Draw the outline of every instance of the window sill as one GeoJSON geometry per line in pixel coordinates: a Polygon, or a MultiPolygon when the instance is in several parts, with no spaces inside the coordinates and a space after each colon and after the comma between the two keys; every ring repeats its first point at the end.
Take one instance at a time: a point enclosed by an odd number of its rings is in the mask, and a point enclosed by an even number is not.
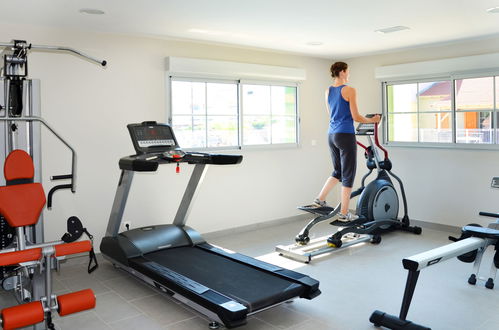
{"type": "Polygon", "coordinates": [[[452,143],[432,143],[402,142],[384,142],[383,145],[389,147],[397,147],[420,148],[448,149],[453,150],[484,150],[499,151],[499,144],[474,144],[452,143]]]}

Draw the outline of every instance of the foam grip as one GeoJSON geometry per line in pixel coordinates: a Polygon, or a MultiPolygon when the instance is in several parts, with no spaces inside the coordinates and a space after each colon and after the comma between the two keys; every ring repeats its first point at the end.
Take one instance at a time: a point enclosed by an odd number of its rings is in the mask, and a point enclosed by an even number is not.
{"type": "Polygon", "coordinates": [[[82,311],[94,308],[96,304],[96,299],[94,294],[91,289],[87,289],[75,292],[58,296],[57,299],[59,307],[58,312],[60,316],[63,316],[82,311]]]}
{"type": "Polygon", "coordinates": [[[92,245],[90,241],[86,240],[87,241],[83,241],[68,243],[60,244],[55,246],[55,251],[56,251],[55,255],[56,257],[63,256],[85,252],[87,252],[91,250],[92,249],[92,245]]]}
{"type": "Polygon", "coordinates": [[[7,330],[20,328],[39,323],[43,321],[45,316],[43,307],[41,301],[36,301],[28,303],[3,309],[1,313],[1,316],[3,324],[3,329],[7,330]]]}
{"type": "Polygon", "coordinates": [[[15,265],[23,262],[34,261],[40,260],[42,256],[42,248],[36,248],[34,249],[30,249],[18,251],[3,253],[0,254],[0,266],[4,266],[15,265]]]}

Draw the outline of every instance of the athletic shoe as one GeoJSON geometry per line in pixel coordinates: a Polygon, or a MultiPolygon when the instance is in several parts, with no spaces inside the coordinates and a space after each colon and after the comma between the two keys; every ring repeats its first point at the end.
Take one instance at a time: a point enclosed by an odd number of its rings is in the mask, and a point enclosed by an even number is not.
{"type": "Polygon", "coordinates": [[[315,198],[312,204],[314,206],[318,208],[321,207],[325,207],[329,206],[326,201],[323,201],[319,200],[321,199],[315,198]]]}
{"type": "Polygon", "coordinates": [[[350,212],[349,212],[345,215],[340,213],[339,216],[338,221],[343,222],[349,222],[354,221],[360,218],[358,217],[360,216],[355,215],[350,212]]]}

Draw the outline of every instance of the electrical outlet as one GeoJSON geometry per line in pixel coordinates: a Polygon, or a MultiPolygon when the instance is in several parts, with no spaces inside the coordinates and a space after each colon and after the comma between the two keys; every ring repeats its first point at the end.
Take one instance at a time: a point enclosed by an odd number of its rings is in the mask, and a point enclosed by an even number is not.
{"type": "Polygon", "coordinates": [[[131,222],[129,221],[127,221],[123,223],[124,226],[126,230],[129,230],[131,227],[131,222]]]}

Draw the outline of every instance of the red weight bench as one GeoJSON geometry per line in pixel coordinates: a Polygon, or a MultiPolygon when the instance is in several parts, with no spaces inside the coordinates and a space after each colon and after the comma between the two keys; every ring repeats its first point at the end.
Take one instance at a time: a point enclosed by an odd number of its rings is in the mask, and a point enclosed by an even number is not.
{"type": "MultiPolygon", "coordinates": [[[[40,183],[33,183],[34,169],[31,157],[24,150],[13,150],[5,160],[4,173],[7,185],[0,187],[0,211],[9,225],[16,230],[16,240],[14,248],[0,250],[0,267],[9,266],[14,270],[15,276],[23,276],[20,274],[32,274],[36,271],[43,271],[45,278],[45,295],[38,300],[3,309],[0,313],[0,322],[3,329],[15,329],[32,325],[45,321],[47,329],[54,329],[51,312],[56,311],[62,316],[94,308],[96,303],[95,295],[92,290],[88,289],[57,296],[52,293],[52,280],[51,273],[54,259],[58,261],[70,255],[92,251],[92,242],[88,240],[68,243],[61,241],[36,244],[30,244],[25,238],[25,228],[36,224],[45,205],[46,201],[44,190],[40,183]]],[[[22,296],[23,300],[31,300],[30,296],[25,297],[23,292],[22,296]]]]}

